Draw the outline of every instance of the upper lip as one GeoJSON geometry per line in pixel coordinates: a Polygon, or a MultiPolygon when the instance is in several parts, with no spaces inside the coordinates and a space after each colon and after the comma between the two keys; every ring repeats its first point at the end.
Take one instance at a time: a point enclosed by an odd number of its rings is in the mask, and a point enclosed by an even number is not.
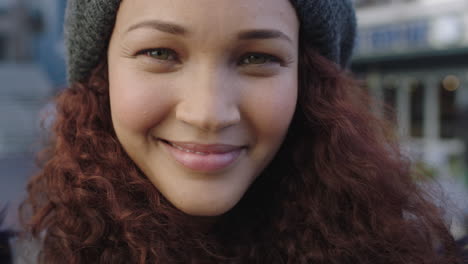
{"type": "Polygon", "coordinates": [[[165,139],[161,139],[162,141],[194,152],[198,152],[214,154],[221,154],[230,152],[238,150],[244,147],[245,146],[240,146],[225,144],[203,144],[191,142],[186,142],[170,141],[165,139]]]}

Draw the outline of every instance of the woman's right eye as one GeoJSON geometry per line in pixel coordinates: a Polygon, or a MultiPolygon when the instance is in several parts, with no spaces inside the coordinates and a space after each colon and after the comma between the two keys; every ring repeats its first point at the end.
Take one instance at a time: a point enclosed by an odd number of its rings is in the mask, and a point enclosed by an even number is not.
{"type": "Polygon", "coordinates": [[[176,52],[170,49],[166,48],[157,48],[155,49],[151,49],[143,50],[137,53],[137,55],[142,55],[162,61],[172,61],[177,60],[177,56],[176,52]]]}

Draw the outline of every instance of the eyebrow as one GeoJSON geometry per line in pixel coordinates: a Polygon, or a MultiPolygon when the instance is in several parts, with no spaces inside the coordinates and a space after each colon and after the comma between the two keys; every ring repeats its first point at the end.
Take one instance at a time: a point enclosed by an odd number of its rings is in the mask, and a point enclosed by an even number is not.
{"type": "MultiPolygon", "coordinates": [[[[187,29],[180,25],[174,23],[157,20],[149,20],[140,22],[129,27],[126,31],[127,33],[136,29],[143,28],[150,28],[166,33],[170,34],[183,36],[188,34],[189,32],[187,29]]],[[[237,36],[238,40],[271,39],[282,39],[292,43],[292,39],[282,32],[278,30],[270,29],[257,29],[253,30],[247,30],[240,32],[237,36]]]]}
{"type": "Polygon", "coordinates": [[[126,33],[127,33],[133,30],[141,28],[150,28],[158,30],[162,32],[163,32],[176,35],[185,35],[187,34],[187,30],[183,27],[179,25],[173,23],[161,21],[159,20],[147,20],[133,25],[129,27],[126,31],[126,33]]]}
{"type": "Polygon", "coordinates": [[[259,29],[257,30],[249,30],[241,32],[238,35],[238,39],[241,40],[264,39],[282,39],[292,43],[292,40],[284,33],[278,30],[266,29],[259,29]]]}

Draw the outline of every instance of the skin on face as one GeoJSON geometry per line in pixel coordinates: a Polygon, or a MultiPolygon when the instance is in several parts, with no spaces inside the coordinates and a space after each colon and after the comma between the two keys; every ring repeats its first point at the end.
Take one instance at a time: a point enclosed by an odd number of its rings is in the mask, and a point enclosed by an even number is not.
{"type": "Polygon", "coordinates": [[[272,159],[283,141],[293,116],[297,101],[298,51],[299,24],[293,6],[286,0],[124,0],[120,7],[108,50],[109,82],[112,121],[117,137],[130,157],[162,194],[177,208],[192,216],[217,216],[228,211],[239,201],[250,186],[272,159]]]}

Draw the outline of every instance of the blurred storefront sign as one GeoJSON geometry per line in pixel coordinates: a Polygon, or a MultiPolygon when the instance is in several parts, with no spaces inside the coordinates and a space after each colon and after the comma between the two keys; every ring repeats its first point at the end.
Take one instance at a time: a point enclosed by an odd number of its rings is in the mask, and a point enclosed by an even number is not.
{"type": "Polygon", "coordinates": [[[450,48],[463,47],[467,45],[464,41],[467,37],[468,32],[463,29],[468,28],[468,24],[464,25],[463,15],[459,14],[457,15],[446,15],[441,17],[417,19],[412,21],[398,22],[393,24],[372,26],[360,29],[357,41],[356,54],[358,58],[361,57],[387,54],[392,55],[434,50],[450,48]]]}

